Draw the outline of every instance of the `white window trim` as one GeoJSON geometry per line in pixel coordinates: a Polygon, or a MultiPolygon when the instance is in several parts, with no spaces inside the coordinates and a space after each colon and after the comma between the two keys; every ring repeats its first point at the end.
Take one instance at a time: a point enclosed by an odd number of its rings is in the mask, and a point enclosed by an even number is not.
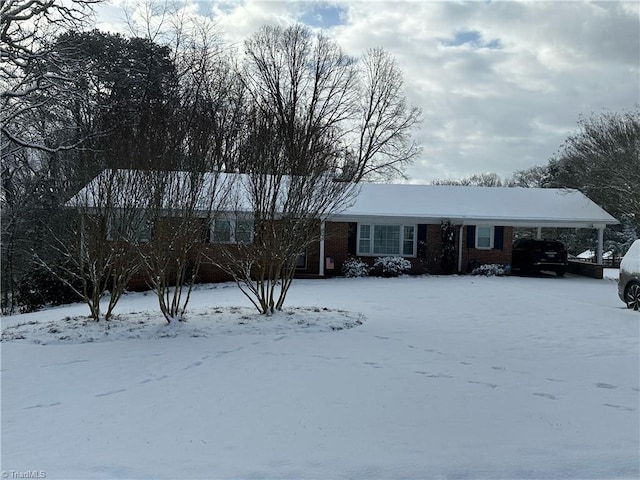
{"type": "Polygon", "coordinates": [[[495,236],[495,227],[486,225],[476,225],[475,232],[475,249],[480,250],[491,250],[494,248],[495,236]],[[487,247],[482,246],[482,247],[478,245],[479,234],[480,228],[489,228],[490,233],[489,238],[489,246],[487,247]]]}
{"type": "Polygon", "coordinates": [[[384,256],[399,256],[407,258],[413,258],[417,256],[417,238],[418,230],[416,224],[403,224],[358,222],[357,228],[356,251],[357,256],[377,257],[384,256]],[[398,226],[400,229],[399,245],[400,253],[394,254],[374,253],[374,226],[398,226]],[[414,232],[413,237],[413,247],[411,255],[402,253],[404,244],[404,227],[412,227],[414,232]],[[368,253],[360,251],[360,241],[361,239],[360,234],[362,225],[368,225],[370,234],[369,240],[370,252],[368,253]]]}
{"type": "Polygon", "coordinates": [[[254,228],[251,228],[250,234],[250,238],[249,242],[239,242],[236,240],[237,222],[253,222],[253,220],[249,218],[232,218],[221,217],[212,219],[210,223],[209,236],[209,243],[214,244],[249,244],[253,243],[254,239],[254,228]],[[215,239],[215,221],[228,221],[230,225],[230,241],[221,241],[215,239]]]}

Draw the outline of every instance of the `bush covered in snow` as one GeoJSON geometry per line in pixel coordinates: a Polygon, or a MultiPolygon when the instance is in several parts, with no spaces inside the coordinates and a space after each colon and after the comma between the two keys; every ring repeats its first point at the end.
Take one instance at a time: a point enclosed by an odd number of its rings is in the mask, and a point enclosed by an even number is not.
{"type": "Polygon", "coordinates": [[[495,264],[484,264],[472,270],[472,275],[495,276],[503,276],[507,273],[503,265],[495,264]]]}
{"type": "Polygon", "coordinates": [[[387,256],[389,257],[380,257],[376,259],[372,268],[372,272],[373,274],[385,277],[397,277],[408,271],[411,267],[411,263],[407,260],[401,257],[387,256]]]}
{"type": "Polygon", "coordinates": [[[357,258],[350,258],[342,265],[342,271],[345,277],[363,277],[369,275],[369,268],[367,264],[361,260],[357,258]]]}

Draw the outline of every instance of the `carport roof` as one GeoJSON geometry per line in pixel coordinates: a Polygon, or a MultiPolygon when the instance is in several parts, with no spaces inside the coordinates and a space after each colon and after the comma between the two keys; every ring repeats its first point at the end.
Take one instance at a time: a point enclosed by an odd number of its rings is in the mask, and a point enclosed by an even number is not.
{"type": "Polygon", "coordinates": [[[603,228],[609,224],[618,224],[617,220],[578,190],[566,189],[487,187],[438,185],[384,184],[363,184],[354,204],[332,219],[339,220],[355,219],[362,221],[368,218],[403,218],[407,221],[430,223],[438,223],[443,219],[448,219],[455,224],[480,224],[484,223],[509,226],[593,228],[603,228]]]}

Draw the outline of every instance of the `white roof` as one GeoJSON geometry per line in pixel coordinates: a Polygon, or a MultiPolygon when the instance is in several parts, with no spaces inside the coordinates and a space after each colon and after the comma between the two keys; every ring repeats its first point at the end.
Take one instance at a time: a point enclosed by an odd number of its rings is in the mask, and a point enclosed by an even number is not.
{"type": "MultiPolygon", "coordinates": [[[[372,220],[393,222],[438,223],[447,218],[454,224],[488,224],[510,226],[531,226],[597,228],[620,223],[578,190],[511,187],[493,187],[397,184],[365,184],[360,184],[360,191],[352,205],[338,214],[331,216],[330,220],[343,221],[361,221],[372,220]]],[[[236,174],[206,174],[200,200],[205,204],[211,192],[218,190],[222,186],[235,192],[234,211],[248,210],[250,202],[246,198],[247,176],[236,174]]],[[[148,171],[122,170],[104,170],[68,202],[66,206],[97,205],[96,196],[101,196],[101,182],[114,175],[127,178],[130,183],[140,181],[152,173],[148,171]]],[[[130,198],[123,190],[122,195],[115,195],[122,203],[121,208],[131,207],[138,200],[130,198]]],[[[184,172],[173,172],[175,181],[179,183],[189,175],[184,172]]]]}
{"type": "Polygon", "coordinates": [[[572,189],[557,189],[510,187],[491,187],[434,185],[385,184],[363,184],[355,203],[335,218],[358,218],[362,219],[374,217],[399,218],[420,223],[438,223],[443,219],[449,219],[455,224],[470,224],[489,223],[497,225],[526,226],[587,227],[603,227],[609,224],[618,224],[617,220],[580,192],[572,189]]]}
{"type": "MultiPolygon", "coordinates": [[[[577,255],[576,254],[576,258],[583,259],[588,259],[586,260],[592,259],[596,256],[596,252],[593,250],[589,249],[577,255]]],[[[613,255],[613,251],[606,251],[608,252],[603,252],[603,258],[606,259],[611,259],[613,255]]]]}

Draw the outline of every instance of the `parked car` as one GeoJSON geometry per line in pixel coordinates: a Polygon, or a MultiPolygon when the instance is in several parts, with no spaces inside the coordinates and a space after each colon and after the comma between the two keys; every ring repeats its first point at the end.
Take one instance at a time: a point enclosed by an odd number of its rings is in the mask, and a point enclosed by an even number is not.
{"type": "Polygon", "coordinates": [[[621,261],[620,265],[618,285],[618,293],[621,300],[626,304],[629,309],[640,310],[640,239],[637,239],[631,246],[621,261]]]}
{"type": "Polygon", "coordinates": [[[552,240],[543,240],[526,238],[517,239],[513,244],[512,253],[512,272],[527,274],[538,273],[542,271],[551,271],[559,276],[563,276],[567,270],[567,251],[563,242],[552,240]]]}

